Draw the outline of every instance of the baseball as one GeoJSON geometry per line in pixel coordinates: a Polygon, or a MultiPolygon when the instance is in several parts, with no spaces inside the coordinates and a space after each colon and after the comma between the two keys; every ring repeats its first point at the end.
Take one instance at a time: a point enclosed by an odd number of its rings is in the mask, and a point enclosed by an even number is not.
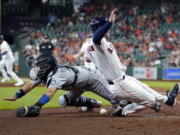
{"type": "Polygon", "coordinates": [[[85,106],[84,106],[80,108],[82,109],[81,110],[84,112],[85,112],[89,109],[85,106]]]}
{"type": "Polygon", "coordinates": [[[103,115],[107,114],[107,110],[103,108],[104,109],[100,109],[100,114],[103,115]]]}

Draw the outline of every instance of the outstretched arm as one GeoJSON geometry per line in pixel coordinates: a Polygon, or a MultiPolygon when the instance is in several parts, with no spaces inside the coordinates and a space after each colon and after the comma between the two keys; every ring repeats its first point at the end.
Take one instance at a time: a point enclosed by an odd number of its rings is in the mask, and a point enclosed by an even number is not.
{"type": "Polygon", "coordinates": [[[96,44],[100,45],[100,42],[101,40],[110,28],[113,22],[114,24],[116,17],[115,11],[116,13],[117,9],[113,9],[109,18],[109,21],[106,23],[95,32],[93,36],[93,42],[96,44]]]}
{"type": "Polygon", "coordinates": [[[16,114],[17,117],[35,117],[39,115],[40,111],[42,106],[49,102],[52,97],[53,97],[57,90],[57,88],[48,88],[38,101],[38,102],[31,106],[26,107],[28,106],[22,107],[17,109],[16,114]]]}
{"type": "Polygon", "coordinates": [[[20,90],[19,88],[19,92],[18,90],[14,96],[9,98],[5,98],[4,100],[11,101],[16,101],[17,99],[22,97],[30,91],[39,84],[37,83],[32,82],[34,81],[30,81],[24,85],[20,90]]]}

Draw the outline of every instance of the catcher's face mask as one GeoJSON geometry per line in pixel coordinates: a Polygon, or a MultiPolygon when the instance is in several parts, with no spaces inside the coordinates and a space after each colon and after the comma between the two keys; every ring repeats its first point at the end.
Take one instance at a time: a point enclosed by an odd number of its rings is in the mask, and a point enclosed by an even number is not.
{"type": "Polygon", "coordinates": [[[50,65],[48,64],[40,66],[35,66],[34,69],[35,72],[39,78],[41,78],[48,75],[48,74],[51,69],[50,65]]]}
{"type": "Polygon", "coordinates": [[[47,54],[43,54],[39,56],[36,60],[35,69],[34,69],[39,79],[46,79],[46,78],[51,71],[53,70],[56,65],[56,61],[54,57],[54,56],[47,54]]]}

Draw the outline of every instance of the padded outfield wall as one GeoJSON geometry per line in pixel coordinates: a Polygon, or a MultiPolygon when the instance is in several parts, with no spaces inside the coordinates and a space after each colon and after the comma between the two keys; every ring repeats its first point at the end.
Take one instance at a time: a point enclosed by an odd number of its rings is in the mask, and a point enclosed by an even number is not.
{"type": "Polygon", "coordinates": [[[139,79],[148,80],[180,80],[180,68],[176,68],[168,67],[164,68],[154,67],[130,67],[132,68],[128,68],[127,73],[128,74],[133,76],[139,79]]]}

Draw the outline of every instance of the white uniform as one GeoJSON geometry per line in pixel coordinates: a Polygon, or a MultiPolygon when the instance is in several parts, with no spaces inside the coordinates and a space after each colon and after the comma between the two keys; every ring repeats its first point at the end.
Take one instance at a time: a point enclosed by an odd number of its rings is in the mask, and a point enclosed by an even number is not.
{"type": "Polygon", "coordinates": [[[91,39],[91,45],[89,45],[88,51],[94,63],[100,71],[104,74],[106,79],[110,80],[114,80],[118,78],[123,78],[124,72],[122,69],[122,65],[119,61],[119,59],[116,53],[113,45],[104,38],[101,41],[101,46],[95,46],[91,39]],[[119,70],[114,70],[114,69],[118,69],[119,70]]]}
{"type": "Polygon", "coordinates": [[[19,86],[23,84],[24,83],[13,71],[13,64],[15,60],[11,49],[7,42],[5,41],[3,41],[0,46],[0,50],[1,54],[5,53],[6,51],[6,54],[2,55],[2,60],[0,62],[0,70],[2,73],[3,78],[2,82],[8,81],[9,79],[8,75],[6,74],[8,74],[15,80],[18,82],[14,85],[17,86],[19,86]],[[7,73],[6,72],[4,68],[6,68],[7,72],[7,73]]]}
{"type": "MultiPolygon", "coordinates": [[[[82,53],[83,51],[83,54],[84,66],[91,69],[92,70],[96,70],[96,72],[99,72],[105,79],[106,80],[107,80],[104,76],[102,72],[98,70],[98,69],[93,62],[93,61],[89,52],[90,52],[92,48],[90,47],[88,47],[92,45],[92,41],[91,38],[88,38],[83,44],[80,50],[82,53]]],[[[116,94],[117,93],[117,89],[115,88],[114,84],[111,84],[107,83],[109,84],[108,88],[109,86],[109,90],[112,94],[116,94]]],[[[127,104],[127,101],[126,100],[122,100],[119,102],[123,105],[127,104]]],[[[126,71],[127,67],[124,65],[123,64],[122,70],[125,71],[126,71]]]]}
{"type": "Polygon", "coordinates": [[[85,40],[87,41],[85,42],[84,42],[80,50],[82,53],[83,51],[83,56],[84,66],[92,70],[95,70],[96,68],[96,67],[92,61],[91,57],[88,52],[88,47],[90,43],[91,45],[91,39],[89,38],[85,40]]]}
{"type": "MultiPolygon", "coordinates": [[[[158,93],[151,89],[147,86],[136,79],[125,74],[124,67],[121,63],[113,46],[113,45],[104,38],[101,41],[101,45],[96,45],[91,41],[89,45],[89,53],[94,63],[97,67],[104,75],[106,79],[110,80],[114,80],[113,81],[117,90],[117,93],[120,98],[126,100],[135,102],[141,105],[145,105],[146,106],[151,107],[155,106],[157,101],[164,102],[168,101],[167,100],[167,96],[164,96],[158,93]]],[[[145,107],[141,107],[139,108],[143,108],[145,107]]]]}

